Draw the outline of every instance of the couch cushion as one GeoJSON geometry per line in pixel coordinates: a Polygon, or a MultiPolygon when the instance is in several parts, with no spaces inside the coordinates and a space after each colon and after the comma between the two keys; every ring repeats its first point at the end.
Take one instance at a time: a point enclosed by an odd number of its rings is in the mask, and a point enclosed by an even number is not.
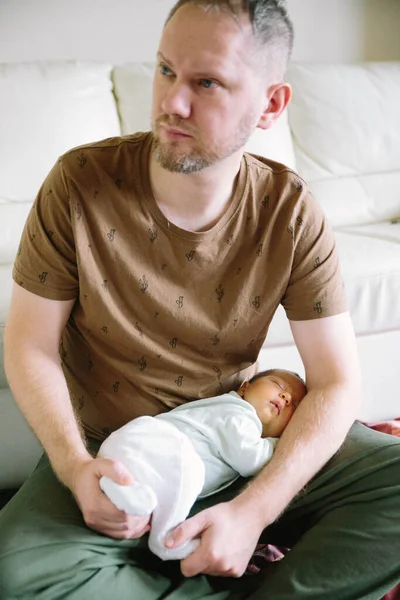
{"type": "Polygon", "coordinates": [[[8,385],[5,374],[4,363],[4,332],[5,328],[3,324],[0,327],[0,390],[8,387],[8,385]]]}
{"type": "MultiPolygon", "coordinates": [[[[139,131],[147,130],[150,128],[152,92],[152,85],[155,63],[129,63],[115,68],[113,73],[115,90],[121,122],[122,134],[129,134],[139,131]]],[[[285,164],[295,169],[295,159],[292,140],[286,112],[285,112],[275,125],[268,131],[257,129],[250,138],[246,146],[247,151],[264,156],[285,164]]]]}
{"type": "Polygon", "coordinates": [[[357,335],[362,335],[387,331],[400,330],[400,304],[399,300],[400,282],[400,222],[391,222],[343,228],[335,232],[346,289],[349,299],[354,327],[357,335]]]}
{"type": "Polygon", "coordinates": [[[0,202],[32,201],[44,178],[60,154],[74,146],[118,134],[120,130],[110,76],[111,66],[101,63],[61,62],[49,63],[34,63],[0,64],[0,138],[2,142],[0,149],[0,202]]]}
{"type": "Polygon", "coordinates": [[[11,296],[12,284],[12,265],[0,265],[0,389],[8,386],[5,375],[3,355],[4,354],[3,347],[5,324],[8,315],[11,296]]]}
{"type": "Polygon", "coordinates": [[[293,88],[293,99],[289,109],[289,118],[295,142],[295,151],[299,173],[310,183],[311,190],[321,203],[333,226],[365,224],[400,216],[400,113],[399,109],[400,87],[400,62],[337,65],[314,64],[306,65],[295,64],[289,69],[288,79],[293,88]]]}
{"type": "Polygon", "coordinates": [[[17,406],[9,390],[0,389],[0,410],[1,414],[0,427],[0,489],[5,489],[16,488],[20,486],[35,467],[40,457],[44,452],[28,425],[17,406]]]}
{"type": "MultiPolygon", "coordinates": [[[[13,263],[19,244],[22,231],[29,212],[32,205],[32,201],[24,202],[10,202],[0,203],[0,264],[8,264],[13,263]]],[[[3,307],[0,302],[0,313],[3,307]]],[[[0,294],[1,297],[1,289],[0,294]]]]}

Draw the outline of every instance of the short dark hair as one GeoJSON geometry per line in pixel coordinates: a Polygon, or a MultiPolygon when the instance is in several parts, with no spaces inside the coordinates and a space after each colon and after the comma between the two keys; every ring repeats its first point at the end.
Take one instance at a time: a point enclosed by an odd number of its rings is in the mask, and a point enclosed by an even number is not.
{"type": "Polygon", "coordinates": [[[272,368],[274,369],[270,369],[259,372],[252,377],[249,381],[249,383],[252,383],[258,379],[281,372],[286,372],[290,373],[296,377],[305,385],[306,385],[304,380],[298,373],[288,370],[284,369],[272,368]]]}
{"type": "Polygon", "coordinates": [[[255,40],[258,45],[264,47],[274,47],[279,49],[283,56],[285,69],[290,59],[293,47],[294,37],[294,28],[287,9],[286,0],[178,0],[171,10],[167,18],[166,23],[171,19],[178,9],[185,5],[190,3],[205,7],[207,9],[226,9],[236,18],[243,14],[248,16],[252,27],[255,40]]]}

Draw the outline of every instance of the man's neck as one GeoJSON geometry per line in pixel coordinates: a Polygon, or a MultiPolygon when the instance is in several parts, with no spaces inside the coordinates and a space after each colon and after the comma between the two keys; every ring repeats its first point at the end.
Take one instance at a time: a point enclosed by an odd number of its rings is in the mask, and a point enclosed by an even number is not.
{"type": "Polygon", "coordinates": [[[160,210],[169,221],[179,227],[188,231],[206,231],[214,226],[229,207],[234,194],[241,161],[241,154],[236,154],[220,162],[197,173],[187,174],[172,173],[166,170],[157,163],[153,155],[151,155],[149,167],[150,182],[154,197],[160,210]]]}

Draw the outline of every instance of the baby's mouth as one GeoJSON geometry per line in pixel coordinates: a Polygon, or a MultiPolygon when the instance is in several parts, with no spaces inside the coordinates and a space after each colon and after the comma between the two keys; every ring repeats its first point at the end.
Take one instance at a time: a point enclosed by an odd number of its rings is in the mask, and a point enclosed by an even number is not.
{"type": "Polygon", "coordinates": [[[276,407],[277,411],[278,411],[278,415],[280,414],[281,410],[281,406],[279,405],[280,404],[274,401],[271,401],[271,404],[276,407]]]}

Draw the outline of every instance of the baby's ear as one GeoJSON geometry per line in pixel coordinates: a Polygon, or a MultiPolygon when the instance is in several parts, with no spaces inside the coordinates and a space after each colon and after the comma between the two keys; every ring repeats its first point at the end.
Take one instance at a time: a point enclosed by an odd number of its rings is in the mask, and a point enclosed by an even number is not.
{"type": "Polygon", "coordinates": [[[237,393],[243,398],[244,396],[244,394],[249,385],[249,381],[245,381],[241,386],[239,389],[237,393]]]}

